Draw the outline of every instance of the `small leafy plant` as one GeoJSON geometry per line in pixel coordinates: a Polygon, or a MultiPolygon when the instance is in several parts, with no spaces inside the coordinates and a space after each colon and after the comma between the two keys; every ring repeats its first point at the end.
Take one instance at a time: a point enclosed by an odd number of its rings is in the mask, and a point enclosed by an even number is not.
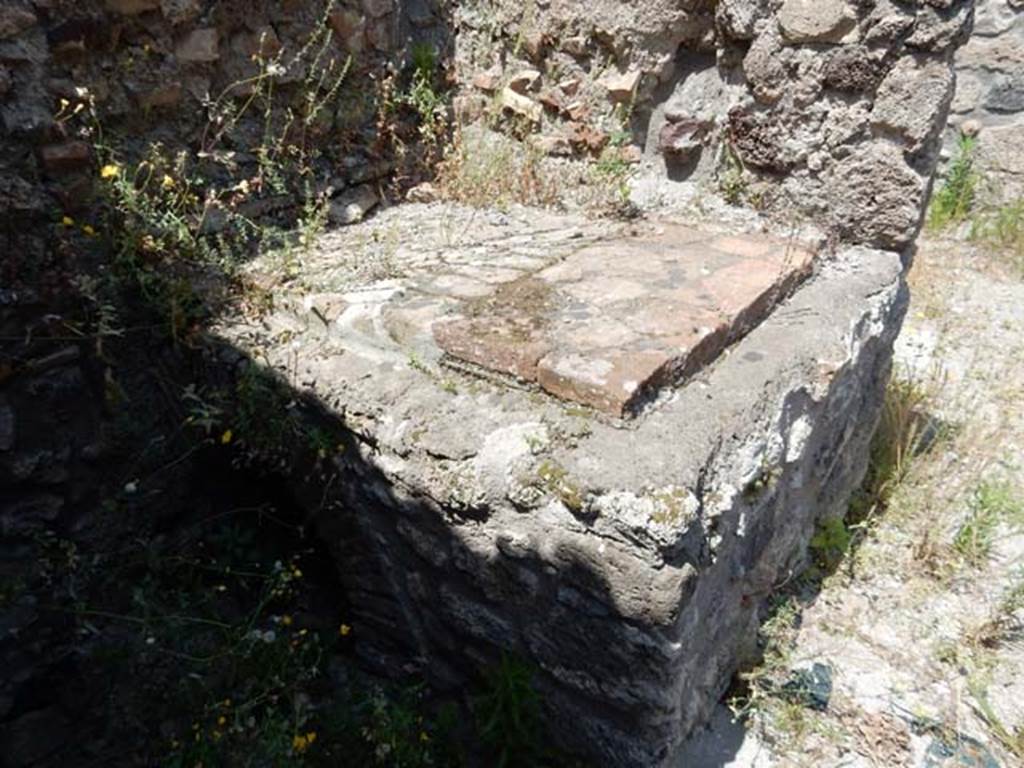
{"type": "Polygon", "coordinates": [[[542,756],[540,699],[533,685],[533,670],[523,662],[510,654],[503,653],[499,663],[486,676],[486,692],[476,699],[475,706],[481,740],[488,749],[497,768],[528,768],[538,765],[542,756]]]}
{"type": "Polygon", "coordinates": [[[974,216],[971,233],[971,239],[992,248],[1008,257],[1011,265],[1020,275],[1024,276],[1024,198],[1020,198],[994,207],[983,207],[974,216]]]}
{"type": "Polygon", "coordinates": [[[980,181],[980,177],[975,168],[975,157],[977,146],[977,138],[963,135],[959,139],[954,157],[940,187],[934,196],[928,214],[928,227],[934,231],[940,231],[952,225],[966,220],[974,209],[980,181]]]}
{"type": "Polygon", "coordinates": [[[953,548],[967,563],[975,567],[981,566],[988,560],[995,542],[998,529],[1003,524],[1019,527],[1024,526],[1024,501],[1013,486],[1005,482],[985,481],[976,489],[970,502],[970,513],[958,530],[953,541],[953,548]]]}

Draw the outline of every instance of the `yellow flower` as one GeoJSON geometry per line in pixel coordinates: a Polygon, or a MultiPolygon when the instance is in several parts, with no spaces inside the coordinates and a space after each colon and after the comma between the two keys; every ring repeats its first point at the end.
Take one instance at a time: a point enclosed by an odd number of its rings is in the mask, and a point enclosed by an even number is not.
{"type": "Polygon", "coordinates": [[[74,219],[69,216],[64,215],[61,222],[64,226],[69,227],[74,225],[74,219]]]}
{"type": "Polygon", "coordinates": [[[114,178],[120,175],[121,168],[115,164],[106,164],[101,168],[100,173],[101,178],[106,179],[114,178]]]}
{"type": "Polygon", "coordinates": [[[293,618],[289,615],[285,615],[281,617],[281,624],[285,626],[291,626],[293,622],[293,618]]]}
{"type": "Polygon", "coordinates": [[[304,734],[296,734],[293,738],[292,746],[294,751],[295,752],[300,754],[306,751],[316,740],[317,736],[316,732],[311,731],[304,734]]]}
{"type": "Polygon", "coordinates": [[[82,226],[82,231],[85,235],[90,236],[94,236],[96,233],[95,229],[90,225],[87,224],[82,226]]]}
{"type": "Polygon", "coordinates": [[[425,743],[429,742],[430,738],[428,734],[424,731],[420,731],[419,737],[420,741],[425,743]]]}
{"type": "Polygon", "coordinates": [[[342,623],[339,629],[339,634],[343,637],[347,637],[351,633],[352,629],[349,625],[342,623]]]}
{"type": "Polygon", "coordinates": [[[221,436],[220,441],[222,445],[226,445],[230,443],[232,439],[233,435],[232,430],[228,429],[223,432],[221,436]]]}
{"type": "Polygon", "coordinates": [[[226,724],[226,717],[222,715],[218,718],[217,723],[220,727],[226,724]]]}
{"type": "Polygon", "coordinates": [[[165,189],[172,189],[176,183],[173,177],[169,175],[165,174],[162,179],[161,186],[165,189]]]}

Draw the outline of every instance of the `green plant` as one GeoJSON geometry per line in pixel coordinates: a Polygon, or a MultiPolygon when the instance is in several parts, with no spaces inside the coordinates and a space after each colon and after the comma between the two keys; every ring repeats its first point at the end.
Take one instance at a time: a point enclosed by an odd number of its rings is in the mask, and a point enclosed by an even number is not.
{"type": "Polygon", "coordinates": [[[956,152],[940,187],[933,197],[928,213],[928,227],[934,231],[939,231],[949,226],[966,220],[973,210],[976,200],[980,178],[975,168],[975,159],[977,139],[962,134],[958,141],[956,152]]]}
{"type": "Polygon", "coordinates": [[[631,193],[629,183],[630,179],[633,174],[633,167],[624,159],[622,148],[624,139],[621,135],[618,143],[615,136],[604,150],[593,167],[592,179],[597,185],[606,187],[611,195],[611,206],[613,211],[624,211],[628,209],[631,193]]]}
{"type": "Polygon", "coordinates": [[[435,87],[438,68],[437,54],[432,45],[422,43],[413,46],[411,53],[412,75],[409,87],[403,98],[404,103],[413,109],[418,117],[420,137],[432,152],[447,128],[445,102],[443,95],[435,87]]]}
{"type": "Polygon", "coordinates": [[[742,205],[748,196],[749,186],[743,163],[735,149],[730,144],[723,144],[719,156],[717,175],[718,188],[724,200],[731,205],[737,206],[742,205]]]}
{"type": "Polygon", "coordinates": [[[1024,526],[1024,500],[1010,483],[985,481],[976,488],[970,502],[969,514],[956,533],[953,542],[954,550],[969,564],[976,567],[982,565],[989,558],[999,526],[1004,523],[1016,526],[1024,526]]]}
{"type": "Polygon", "coordinates": [[[970,237],[974,240],[995,249],[1009,257],[1011,266],[1024,276],[1024,198],[1019,198],[1013,201],[994,207],[983,207],[974,214],[970,237]]]}
{"type": "Polygon", "coordinates": [[[541,206],[554,206],[559,202],[561,191],[558,178],[545,171],[542,154],[535,148],[474,126],[464,129],[457,126],[438,167],[437,183],[443,197],[477,207],[507,207],[514,203],[541,206]]]}
{"type": "Polygon", "coordinates": [[[540,762],[543,752],[540,739],[542,734],[540,699],[533,685],[533,670],[521,660],[504,652],[499,663],[485,675],[486,691],[476,698],[474,704],[480,737],[492,756],[492,764],[500,768],[532,768],[540,762]]]}
{"type": "Polygon", "coordinates": [[[968,682],[968,689],[974,703],[974,709],[986,726],[991,734],[1013,755],[1018,758],[1024,759],[1024,727],[1019,727],[1011,731],[1002,721],[991,704],[988,697],[988,686],[989,682],[986,675],[975,675],[968,682]]]}
{"type": "Polygon", "coordinates": [[[571,477],[566,469],[560,465],[550,460],[544,460],[537,470],[537,474],[543,488],[558,498],[571,512],[578,513],[583,509],[585,502],[583,491],[571,477]]]}
{"type": "Polygon", "coordinates": [[[852,536],[843,518],[832,517],[822,523],[810,541],[809,546],[817,565],[827,571],[833,571],[849,550],[852,540],[852,536]]]}
{"type": "Polygon", "coordinates": [[[790,744],[798,746],[812,727],[812,715],[801,698],[785,686],[791,677],[792,651],[797,635],[801,605],[795,597],[773,597],[767,618],[758,631],[758,643],[761,655],[756,664],[738,674],[738,683],[726,702],[736,717],[745,719],[760,718],[776,734],[790,744]]]}
{"type": "Polygon", "coordinates": [[[215,428],[221,423],[224,416],[224,411],[219,393],[208,393],[200,390],[195,383],[191,383],[182,390],[181,400],[188,413],[185,421],[185,425],[199,428],[205,437],[209,437],[215,428]]]}
{"type": "Polygon", "coordinates": [[[280,384],[272,375],[258,365],[248,365],[238,378],[235,389],[235,421],[240,438],[255,451],[273,451],[282,447],[293,430],[292,416],[287,399],[280,384]]]}
{"type": "Polygon", "coordinates": [[[868,469],[861,487],[852,500],[848,521],[855,525],[868,520],[886,507],[896,490],[909,474],[915,458],[925,450],[934,439],[938,427],[927,414],[926,406],[930,398],[928,390],[916,381],[893,377],[887,387],[881,416],[870,446],[868,469]]]}
{"type": "Polygon", "coordinates": [[[202,305],[210,300],[196,289],[196,272],[236,277],[238,266],[254,252],[280,254],[284,279],[295,274],[297,255],[310,249],[326,222],[328,203],[315,178],[325,141],[351,62],[336,55],[326,15],[334,4],[327,1],[322,22],[294,55],[266,52],[272,48],[264,38],[254,59],[255,74],[229,84],[219,95],[205,100],[206,126],[193,146],[172,148],[156,142],[141,157],[124,148],[104,130],[93,99],[88,96],[73,110],[62,108],[61,120],[84,120],[83,132],[92,138],[99,159],[104,218],[101,233],[114,249],[120,279],[126,288],[168,319],[171,336],[180,341],[203,317],[202,305]],[[252,159],[243,167],[237,158],[244,155],[252,159]]]}

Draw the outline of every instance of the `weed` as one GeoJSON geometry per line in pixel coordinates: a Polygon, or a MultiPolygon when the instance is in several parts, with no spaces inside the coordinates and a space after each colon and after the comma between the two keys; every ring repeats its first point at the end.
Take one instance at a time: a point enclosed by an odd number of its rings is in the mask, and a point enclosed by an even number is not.
{"type": "Polygon", "coordinates": [[[896,490],[909,474],[914,459],[934,442],[937,426],[925,411],[930,398],[928,390],[917,382],[894,377],[887,386],[881,417],[870,447],[868,470],[861,488],[852,500],[848,520],[853,524],[863,523],[885,509],[896,490]]]}
{"type": "Polygon", "coordinates": [[[561,197],[558,181],[544,170],[542,153],[532,147],[477,128],[456,128],[450,144],[445,148],[443,159],[439,166],[437,180],[439,189],[445,198],[473,206],[506,208],[515,203],[540,206],[555,206],[561,197]]]}
{"type": "Polygon", "coordinates": [[[278,381],[268,372],[256,365],[248,365],[237,380],[235,391],[236,415],[237,427],[241,437],[255,450],[271,450],[281,446],[291,427],[289,404],[278,381]]]}
{"type": "Polygon", "coordinates": [[[202,391],[193,383],[186,386],[182,393],[182,401],[189,412],[185,422],[187,426],[193,426],[202,430],[204,436],[209,437],[215,428],[222,422],[224,411],[221,399],[217,393],[209,393],[202,391]]]}
{"type": "Polygon", "coordinates": [[[228,85],[219,95],[203,102],[208,121],[194,148],[173,148],[155,142],[140,156],[124,151],[103,129],[91,95],[60,119],[85,121],[82,132],[93,140],[101,166],[99,171],[104,217],[101,233],[115,250],[118,277],[123,287],[167,319],[170,336],[179,342],[203,319],[204,296],[195,288],[197,272],[234,277],[238,266],[255,251],[280,254],[286,277],[295,272],[296,254],[310,248],[326,223],[327,201],[313,180],[323,138],[351,64],[333,53],[330,27],[321,23],[297,52],[286,58],[283,51],[268,57],[259,52],[254,58],[256,73],[228,85]],[[237,159],[244,155],[252,159],[243,171],[237,159]],[[286,92],[280,84],[287,75],[293,83],[286,92]]]}
{"type": "Polygon", "coordinates": [[[536,471],[542,487],[562,501],[566,508],[575,513],[582,511],[585,501],[583,493],[579,486],[572,480],[565,468],[549,460],[545,460],[536,471]]]}
{"type": "Polygon", "coordinates": [[[747,198],[749,190],[749,184],[742,161],[731,145],[723,143],[719,158],[717,175],[718,188],[724,200],[731,205],[738,206],[743,204],[747,198]]]}
{"type": "Polygon", "coordinates": [[[596,163],[591,166],[590,183],[596,190],[596,200],[590,205],[600,213],[626,219],[634,218],[640,213],[631,200],[630,180],[633,175],[633,167],[624,159],[623,148],[624,134],[619,134],[621,141],[614,139],[602,152],[596,163]]]}
{"type": "Polygon", "coordinates": [[[982,207],[974,216],[970,237],[1008,257],[1011,265],[1019,274],[1024,275],[1024,197],[1002,205],[982,207]]]}
{"type": "Polygon", "coordinates": [[[413,46],[411,54],[412,64],[412,77],[410,85],[403,99],[406,105],[412,108],[418,116],[420,137],[426,143],[428,151],[433,151],[447,128],[444,97],[435,88],[436,75],[438,68],[437,54],[433,47],[427,44],[418,44],[413,46]]]}
{"type": "Polygon", "coordinates": [[[1016,575],[1011,585],[989,617],[967,635],[968,645],[992,648],[1016,638],[1024,628],[1024,577],[1024,570],[1020,570],[1016,575]]]}
{"type": "Polygon", "coordinates": [[[532,767],[538,765],[543,752],[541,745],[541,718],[540,699],[533,685],[533,671],[526,663],[504,652],[498,664],[486,674],[486,691],[474,701],[481,739],[493,756],[493,764],[500,768],[532,767]]]}
{"type": "Polygon", "coordinates": [[[736,717],[747,719],[757,716],[769,728],[770,732],[797,748],[814,726],[814,716],[808,707],[808,701],[801,692],[795,692],[792,684],[791,653],[797,637],[801,605],[795,597],[775,598],[768,618],[760,627],[758,638],[762,656],[757,665],[738,675],[739,687],[727,702],[736,717]]]}
{"type": "Polygon", "coordinates": [[[781,466],[773,465],[766,457],[762,457],[760,468],[757,473],[742,489],[742,498],[749,503],[753,503],[764,493],[772,489],[781,476],[781,466]]]}
{"type": "Polygon", "coordinates": [[[687,491],[681,488],[665,489],[654,494],[655,509],[650,518],[652,522],[661,525],[678,525],[686,519],[691,512],[689,502],[691,498],[687,491]]]}
{"type": "Polygon", "coordinates": [[[826,571],[833,571],[849,550],[852,540],[852,536],[843,518],[833,517],[823,522],[809,542],[809,546],[817,565],[826,571]]]}
{"type": "Polygon", "coordinates": [[[1024,501],[1013,486],[1005,482],[993,482],[985,481],[976,489],[970,502],[970,510],[967,519],[962,523],[953,540],[953,548],[967,564],[977,567],[983,565],[988,559],[995,542],[996,533],[1001,524],[1024,525],[1024,501]]]}
{"type": "Polygon", "coordinates": [[[976,200],[980,178],[975,168],[976,138],[963,135],[958,140],[956,152],[941,186],[933,197],[928,213],[927,224],[932,231],[940,231],[952,225],[966,220],[973,210],[976,200]]]}
{"type": "Polygon", "coordinates": [[[974,702],[976,712],[991,733],[1003,747],[1016,757],[1024,759],[1024,727],[1019,727],[1012,731],[1005,725],[995,711],[988,699],[988,681],[986,675],[975,675],[968,682],[968,689],[974,702]]]}

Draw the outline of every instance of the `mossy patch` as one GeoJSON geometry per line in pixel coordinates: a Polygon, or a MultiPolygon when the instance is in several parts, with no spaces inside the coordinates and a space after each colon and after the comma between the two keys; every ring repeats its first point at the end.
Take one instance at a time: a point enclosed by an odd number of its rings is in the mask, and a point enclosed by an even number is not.
{"type": "Polygon", "coordinates": [[[565,468],[549,460],[545,460],[537,470],[537,474],[543,488],[558,498],[571,511],[575,513],[582,511],[584,504],[584,494],[578,484],[574,482],[565,468]]]}

